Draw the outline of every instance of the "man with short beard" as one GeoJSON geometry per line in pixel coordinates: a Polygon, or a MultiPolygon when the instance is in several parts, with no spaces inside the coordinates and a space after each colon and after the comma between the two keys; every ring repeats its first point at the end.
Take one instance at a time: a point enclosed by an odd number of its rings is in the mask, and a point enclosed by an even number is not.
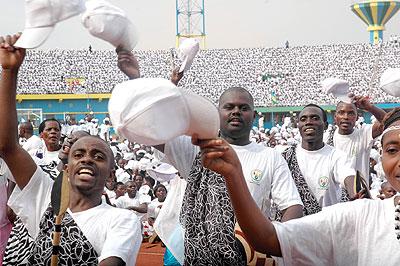
{"type": "MultiPolygon", "coordinates": [[[[244,263],[243,253],[238,244],[234,235],[235,225],[235,218],[223,177],[201,166],[199,148],[191,143],[190,137],[180,136],[162,145],[154,146],[159,150],[164,153],[170,162],[188,182],[180,215],[180,222],[185,229],[185,264],[208,265],[240,265],[244,263]]],[[[250,141],[250,133],[255,116],[253,96],[245,89],[240,87],[233,87],[228,89],[220,96],[218,109],[220,118],[220,136],[229,142],[235,150],[243,167],[246,182],[257,205],[268,218],[270,216],[271,198],[283,213],[283,221],[297,218],[302,216],[302,203],[287,165],[281,155],[272,149],[257,144],[250,141]]],[[[128,51],[122,51],[119,55],[118,60],[123,61],[125,65],[119,64],[120,69],[129,76],[126,68],[133,63],[134,56],[128,51]]]]}
{"type": "MultiPolygon", "coordinates": [[[[197,261],[201,257],[201,261],[206,264],[224,263],[234,265],[240,264],[240,253],[232,241],[235,219],[229,202],[226,188],[222,177],[206,169],[199,168],[201,165],[198,147],[193,145],[189,137],[182,136],[168,142],[164,145],[155,147],[163,151],[169,160],[188,181],[181,212],[181,221],[189,237],[185,241],[191,242],[190,246],[185,244],[185,259],[189,264],[197,261]],[[207,255],[213,254],[212,245],[218,245],[224,246],[225,253],[219,254],[220,258],[207,255]],[[226,229],[218,235],[218,240],[206,236],[208,234],[217,235],[213,230],[218,230],[222,226],[226,229]],[[223,210],[209,214],[207,213],[215,208],[223,210]],[[205,235],[207,240],[200,239],[200,235],[205,235]],[[218,225],[216,221],[222,221],[226,224],[218,225]],[[203,194],[209,194],[207,198],[200,197],[203,194]],[[222,257],[230,255],[229,259],[222,257]]],[[[236,152],[242,165],[247,185],[253,198],[266,217],[271,217],[271,198],[279,209],[283,213],[282,222],[302,216],[302,203],[285,161],[277,151],[250,141],[250,132],[254,118],[254,111],[253,98],[248,91],[240,87],[234,87],[226,90],[220,97],[218,107],[220,118],[220,137],[228,141],[236,152]]]]}

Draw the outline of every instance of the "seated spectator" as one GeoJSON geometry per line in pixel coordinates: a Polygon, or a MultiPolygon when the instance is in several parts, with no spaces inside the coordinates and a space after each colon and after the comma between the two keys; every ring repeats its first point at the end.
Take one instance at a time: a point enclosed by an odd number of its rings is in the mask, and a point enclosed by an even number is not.
{"type": "Polygon", "coordinates": [[[116,184],[115,182],[114,190],[115,194],[115,198],[110,199],[110,203],[115,206],[116,200],[121,197],[125,195],[126,191],[127,191],[126,186],[125,184],[121,182],[117,182],[116,184]]]}
{"type": "Polygon", "coordinates": [[[136,183],[132,181],[129,181],[125,183],[126,187],[126,195],[119,197],[115,202],[115,206],[118,208],[122,208],[134,211],[135,214],[142,220],[142,219],[147,212],[148,208],[147,206],[147,202],[142,199],[144,198],[140,196],[137,192],[137,187],[136,183]]]}
{"type": "Polygon", "coordinates": [[[157,218],[159,211],[160,211],[165,200],[167,195],[167,191],[165,186],[161,184],[158,184],[154,189],[154,193],[156,198],[149,204],[148,209],[148,220],[151,227],[154,223],[156,218],[157,218]]]}

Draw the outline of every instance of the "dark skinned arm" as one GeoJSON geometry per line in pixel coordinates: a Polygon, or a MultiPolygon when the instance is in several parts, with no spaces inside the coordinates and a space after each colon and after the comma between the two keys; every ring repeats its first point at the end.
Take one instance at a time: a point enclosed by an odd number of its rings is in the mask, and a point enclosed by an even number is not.
{"type": "Polygon", "coordinates": [[[16,98],[17,77],[19,69],[25,57],[25,49],[12,47],[19,37],[19,34],[11,36],[0,37],[0,63],[2,66],[2,70],[0,82],[0,120],[5,125],[7,125],[7,130],[0,130],[0,155],[4,160],[8,166],[19,188],[22,189],[28,184],[37,167],[30,155],[19,145],[17,137],[17,125],[16,98]]]}
{"type": "Polygon", "coordinates": [[[127,75],[129,79],[133,79],[140,78],[140,70],[138,62],[136,58],[132,52],[122,49],[118,46],[116,50],[118,57],[118,61],[117,65],[120,70],[126,75],[127,75]]]}
{"type": "MultiPolygon", "coordinates": [[[[371,103],[368,97],[364,96],[353,96],[353,101],[357,108],[359,108],[369,112],[373,115],[374,115],[376,119],[380,122],[382,122],[383,118],[385,117],[386,113],[385,111],[377,107],[371,103]]],[[[376,123],[373,125],[372,132],[372,137],[375,138],[382,134],[382,129],[380,125],[380,123],[376,123]]]]}
{"type": "Polygon", "coordinates": [[[170,79],[172,83],[176,85],[177,86],[179,82],[183,77],[184,73],[184,71],[180,72],[179,71],[179,67],[176,68],[172,71],[170,79]]]}
{"type": "Polygon", "coordinates": [[[347,178],[346,176],[344,183],[345,183],[345,187],[349,195],[350,200],[362,199],[362,198],[366,197],[368,192],[364,189],[359,190],[361,191],[356,191],[356,189],[354,185],[355,183],[355,176],[348,176],[347,178]]]}
{"type": "Polygon", "coordinates": [[[282,222],[283,222],[294,219],[299,218],[303,216],[303,206],[299,205],[292,205],[283,211],[282,222]]]}
{"type": "Polygon", "coordinates": [[[131,206],[127,208],[127,209],[135,211],[141,213],[147,213],[147,204],[143,203],[138,206],[131,206]]]}
{"type": "Polygon", "coordinates": [[[241,228],[249,242],[256,250],[262,253],[275,256],[281,256],[280,244],[274,227],[270,220],[265,218],[261,211],[253,199],[249,191],[245,180],[243,174],[240,162],[235,152],[227,142],[223,139],[203,140],[198,140],[195,135],[192,139],[192,143],[201,147],[202,162],[203,166],[224,176],[231,201],[236,217],[241,228]]]}

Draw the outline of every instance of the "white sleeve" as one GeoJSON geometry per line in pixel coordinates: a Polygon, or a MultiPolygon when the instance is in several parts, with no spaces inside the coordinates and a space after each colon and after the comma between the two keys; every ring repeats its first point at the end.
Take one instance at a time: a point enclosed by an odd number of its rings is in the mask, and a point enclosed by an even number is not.
{"type": "Polygon", "coordinates": [[[115,200],[115,206],[118,208],[125,208],[125,203],[124,205],[123,197],[119,197],[119,198],[115,200]]]}
{"type": "Polygon", "coordinates": [[[190,172],[193,163],[195,158],[199,151],[199,147],[195,146],[191,143],[191,138],[187,136],[180,136],[166,143],[164,149],[164,153],[169,161],[179,172],[182,177],[186,180],[190,172]]]}
{"type": "Polygon", "coordinates": [[[107,232],[107,236],[104,243],[101,253],[99,257],[99,263],[103,260],[110,257],[119,257],[125,262],[127,266],[133,266],[136,264],[136,260],[142,240],[141,229],[140,222],[136,215],[129,211],[128,211],[123,215],[119,215],[118,219],[114,219],[107,232]]]}
{"type": "Polygon", "coordinates": [[[369,147],[371,143],[374,139],[373,140],[372,133],[373,125],[367,124],[363,126],[361,130],[362,130],[362,136],[364,141],[365,139],[364,145],[365,148],[369,147]]]}
{"type": "Polygon", "coordinates": [[[38,166],[35,172],[26,186],[21,190],[17,185],[15,188],[9,199],[8,204],[21,219],[23,223],[26,227],[30,235],[34,238],[38,235],[41,218],[48,207],[50,202],[52,186],[54,181],[38,166]]]}
{"type": "Polygon", "coordinates": [[[278,205],[279,210],[284,210],[291,206],[295,205],[299,205],[303,206],[301,199],[295,184],[288,166],[285,160],[281,154],[274,150],[274,168],[271,186],[271,195],[274,203],[278,205]]]}
{"type": "Polygon", "coordinates": [[[154,203],[154,199],[148,206],[148,209],[147,214],[149,218],[154,218],[156,217],[155,212],[155,210],[157,206],[155,202],[154,203]]]}
{"type": "Polygon", "coordinates": [[[139,203],[141,204],[146,203],[144,204],[149,204],[151,201],[151,196],[149,195],[140,195],[139,198],[139,203]]]}
{"type": "Polygon", "coordinates": [[[347,154],[339,150],[335,150],[335,158],[331,161],[335,164],[333,168],[335,182],[340,183],[343,187],[345,186],[344,182],[346,177],[350,176],[354,176],[356,175],[356,171],[355,170],[352,166],[352,164],[347,154]]]}
{"type": "Polygon", "coordinates": [[[325,208],[319,213],[301,218],[288,221],[283,223],[273,222],[279,241],[283,259],[285,265],[357,265],[357,256],[355,256],[357,248],[357,238],[355,232],[357,209],[352,207],[355,203],[351,202],[330,206],[325,208]],[[342,205],[347,203],[347,206],[342,205]]]}

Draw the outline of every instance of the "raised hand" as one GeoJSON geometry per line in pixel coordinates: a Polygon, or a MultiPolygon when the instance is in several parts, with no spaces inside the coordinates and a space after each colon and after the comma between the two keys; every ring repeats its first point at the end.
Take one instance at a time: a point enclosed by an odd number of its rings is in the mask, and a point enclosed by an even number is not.
{"type": "Polygon", "coordinates": [[[0,36],[0,63],[2,67],[3,70],[18,70],[22,63],[24,59],[25,55],[25,49],[21,48],[18,48],[14,47],[15,42],[16,42],[21,35],[20,33],[14,35],[0,36]]]}
{"type": "Polygon", "coordinates": [[[372,106],[371,101],[370,103],[370,98],[367,96],[357,96],[353,94],[349,94],[349,96],[354,104],[355,104],[357,108],[365,110],[369,110],[372,106]]]}
{"type": "Polygon", "coordinates": [[[235,174],[242,173],[242,170],[240,162],[235,152],[231,146],[226,141],[222,139],[200,140],[196,136],[192,136],[192,143],[200,147],[201,151],[201,157],[203,166],[222,175],[226,178],[232,178],[235,174]]]}
{"type": "Polygon", "coordinates": [[[184,74],[184,71],[180,72],[179,71],[179,67],[178,67],[174,69],[171,74],[171,79],[170,77],[171,82],[177,86],[179,82],[182,78],[184,74]]]}
{"type": "Polygon", "coordinates": [[[117,65],[120,70],[125,74],[127,75],[129,79],[133,79],[140,78],[140,74],[139,65],[137,60],[133,53],[130,51],[124,50],[119,47],[117,47],[116,51],[118,55],[118,61],[117,65]]]}

